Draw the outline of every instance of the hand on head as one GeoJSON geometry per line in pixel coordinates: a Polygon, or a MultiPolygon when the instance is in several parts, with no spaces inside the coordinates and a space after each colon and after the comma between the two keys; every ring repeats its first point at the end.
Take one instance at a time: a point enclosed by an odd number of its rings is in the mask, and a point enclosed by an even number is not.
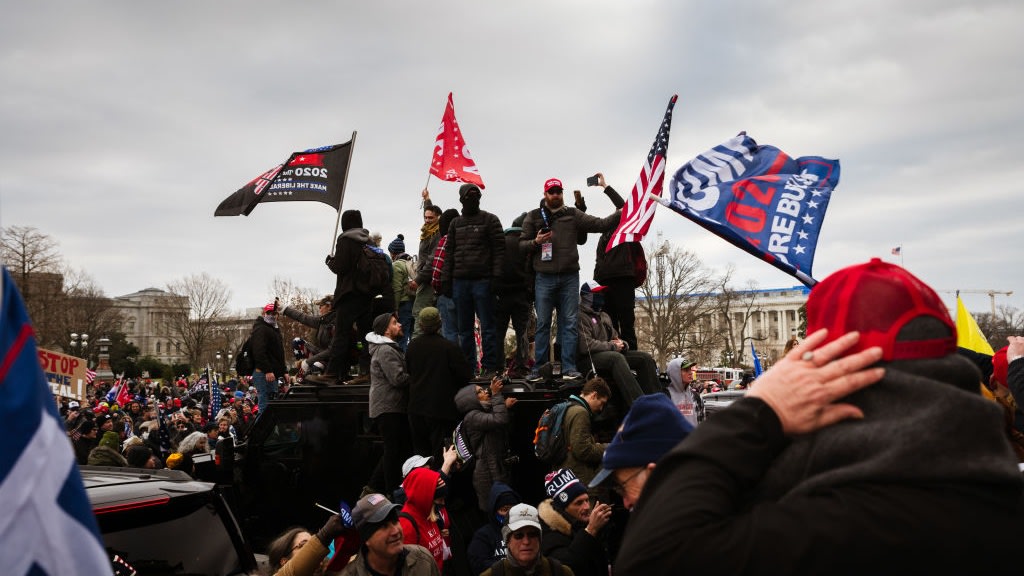
{"type": "Polygon", "coordinates": [[[884,368],[866,368],[882,359],[882,349],[878,347],[869,348],[853,355],[843,356],[843,352],[853,346],[859,340],[859,333],[851,332],[817,349],[827,336],[827,329],[822,329],[808,336],[805,341],[795,347],[782,359],[755,381],[748,396],[759,398],[769,405],[778,416],[785,434],[794,435],[812,432],[848,418],[863,418],[863,412],[853,404],[835,402],[854,392],[881,380],[884,375],[884,368]]]}

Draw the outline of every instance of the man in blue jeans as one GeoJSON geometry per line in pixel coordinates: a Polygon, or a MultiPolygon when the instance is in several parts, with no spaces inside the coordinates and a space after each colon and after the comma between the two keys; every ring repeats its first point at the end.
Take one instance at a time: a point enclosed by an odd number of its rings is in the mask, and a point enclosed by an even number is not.
{"type": "Polygon", "coordinates": [[[576,366],[576,356],[578,336],[577,317],[579,306],[579,259],[577,240],[579,233],[600,233],[615,228],[620,218],[619,210],[604,218],[595,217],[564,204],[562,182],[552,177],[544,183],[544,196],[538,208],[529,212],[524,222],[520,243],[521,252],[529,259],[536,274],[535,285],[535,305],[537,316],[537,331],[535,341],[535,365],[526,379],[531,382],[540,381],[539,368],[548,361],[552,312],[557,310],[558,328],[558,341],[561,346],[561,373],[563,381],[577,381],[583,379],[576,366]]]}
{"type": "Polygon", "coordinates": [[[251,344],[254,367],[252,382],[258,393],[258,405],[264,410],[268,401],[275,396],[277,385],[277,378],[284,375],[287,369],[284,357],[283,339],[277,322],[278,308],[278,303],[276,299],[275,301],[264,306],[262,314],[254,323],[251,338],[251,344]]]}
{"type": "Polygon", "coordinates": [[[502,366],[502,343],[496,334],[492,280],[502,275],[505,246],[503,228],[497,216],[480,209],[481,190],[475,184],[464,184],[459,191],[462,213],[452,221],[448,230],[441,279],[444,294],[450,290],[456,308],[459,343],[471,367],[476,367],[475,318],[479,318],[482,344],[481,374],[489,378],[499,372],[502,366]]]}

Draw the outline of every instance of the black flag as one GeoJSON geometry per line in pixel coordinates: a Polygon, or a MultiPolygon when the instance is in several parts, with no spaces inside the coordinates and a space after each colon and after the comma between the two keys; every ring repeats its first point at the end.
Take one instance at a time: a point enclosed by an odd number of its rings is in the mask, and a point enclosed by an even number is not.
{"type": "Polygon", "coordinates": [[[285,163],[275,167],[254,179],[220,203],[215,212],[214,216],[226,216],[249,215],[257,204],[268,202],[301,201],[315,201],[322,202],[340,210],[343,194],[343,188],[351,154],[352,140],[346,143],[293,153],[285,163]]]}

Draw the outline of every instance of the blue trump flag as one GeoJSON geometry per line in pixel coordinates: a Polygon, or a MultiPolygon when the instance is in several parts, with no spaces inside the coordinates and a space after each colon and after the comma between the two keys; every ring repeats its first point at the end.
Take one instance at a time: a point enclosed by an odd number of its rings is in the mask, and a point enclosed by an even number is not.
{"type": "Polygon", "coordinates": [[[95,518],[86,494],[69,439],[65,433],[51,392],[40,363],[33,330],[22,300],[5,267],[2,274],[2,325],[0,329],[0,349],[3,357],[0,363],[0,510],[0,563],[4,573],[20,576],[27,574],[109,574],[113,569],[104,550],[95,518]]]}
{"type": "Polygon", "coordinates": [[[819,157],[793,158],[773,146],[759,145],[743,132],[735,137],[695,158],[677,170],[669,188],[669,198],[660,201],[673,210],[733,244],[797,278],[809,287],[816,283],[812,276],[812,264],[819,233],[832,191],[839,182],[840,162],[819,157]]]}

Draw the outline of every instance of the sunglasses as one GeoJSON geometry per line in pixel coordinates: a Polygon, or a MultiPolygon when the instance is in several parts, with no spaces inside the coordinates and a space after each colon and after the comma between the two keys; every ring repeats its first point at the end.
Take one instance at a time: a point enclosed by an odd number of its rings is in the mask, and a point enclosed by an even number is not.
{"type": "Polygon", "coordinates": [[[547,190],[547,194],[552,195],[563,195],[563,190],[559,189],[553,189],[548,191],[547,190]]]}
{"type": "Polygon", "coordinates": [[[540,533],[534,530],[529,531],[513,532],[512,538],[516,540],[529,539],[540,539],[540,533]]]}

